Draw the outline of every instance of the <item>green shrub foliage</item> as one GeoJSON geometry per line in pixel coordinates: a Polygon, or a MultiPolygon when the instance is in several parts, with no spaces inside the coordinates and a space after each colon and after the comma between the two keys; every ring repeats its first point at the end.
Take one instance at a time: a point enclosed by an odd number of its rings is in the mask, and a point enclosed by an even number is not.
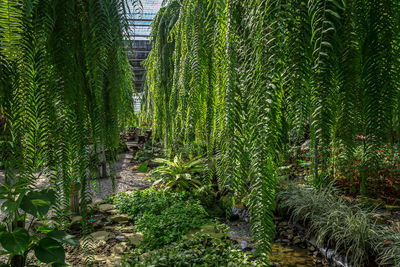
{"type": "Polygon", "coordinates": [[[112,157],[106,157],[106,151],[115,152],[119,144],[119,131],[125,124],[131,113],[131,103],[133,88],[131,77],[131,69],[126,54],[124,41],[126,28],[128,24],[126,17],[127,1],[78,1],[74,0],[60,1],[29,1],[12,0],[0,2],[0,108],[3,120],[0,137],[0,143],[6,179],[29,181],[29,185],[34,186],[37,180],[45,177],[50,179],[51,185],[57,193],[57,205],[61,220],[68,215],[70,184],[81,183],[81,202],[84,218],[88,192],[87,187],[88,181],[93,180],[100,161],[104,163],[112,157]],[[95,162],[90,161],[90,157],[95,158],[95,162]]]}
{"type": "Polygon", "coordinates": [[[178,240],[191,229],[202,225],[208,222],[208,215],[203,206],[200,205],[199,201],[195,199],[187,194],[181,192],[177,193],[167,192],[150,188],[142,191],[137,191],[133,193],[121,193],[115,196],[114,202],[119,211],[129,214],[137,227],[137,230],[143,233],[143,241],[141,248],[154,249],[178,240]]]}
{"type": "MultiPolygon", "coordinates": [[[[287,148],[290,144],[303,142],[303,138],[311,139],[313,181],[316,186],[326,186],[335,166],[330,159],[339,143],[346,146],[346,165],[356,164],[353,157],[357,136],[361,136],[366,148],[362,163],[364,167],[374,158],[367,146],[373,143],[396,142],[399,138],[399,63],[400,9],[398,1],[386,0],[317,0],[313,1],[295,0],[167,0],[152,25],[153,48],[146,64],[147,70],[144,112],[147,119],[153,121],[153,134],[171,151],[183,145],[189,148],[194,142],[206,144],[197,152],[207,154],[210,160],[215,159],[217,167],[213,175],[217,177],[219,188],[241,200],[245,197],[250,213],[255,242],[261,249],[270,250],[269,237],[273,235],[272,210],[274,206],[274,190],[277,166],[287,158],[287,148]]],[[[365,183],[367,177],[375,174],[369,172],[360,183],[365,183]]],[[[365,186],[361,185],[360,192],[366,194],[365,186]]]]}
{"type": "Polygon", "coordinates": [[[218,239],[202,233],[198,233],[189,238],[186,238],[181,241],[177,242],[156,250],[152,251],[146,256],[135,255],[130,263],[133,266],[233,266],[263,266],[260,262],[254,261],[251,256],[244,253],[237,247],[232,245],[228,239],[218,239]]]}

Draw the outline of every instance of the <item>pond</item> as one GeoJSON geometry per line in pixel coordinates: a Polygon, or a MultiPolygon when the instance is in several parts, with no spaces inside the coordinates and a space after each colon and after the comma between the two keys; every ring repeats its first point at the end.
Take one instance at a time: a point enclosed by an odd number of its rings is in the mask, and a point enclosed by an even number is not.
{"type": "MultiPolygon", "coordinates": [[[[312,254],[306,249],[301,248],[293,245],[289,245],[282,243],[272,243],[272,253],[270,261],[274,263],[279,263],[275,266],[295,267],[308,266],[325,266],[320,263],[316,263],[317,261],[321,263],[321,259],[317,258],[314,258],[312,254]]],[[[229,234],[230,239],[237,241],[241,246],[243,250],[251,250],[251,244],[250,227],[249,223],[242,221],[236,221],[234,222],[229,222],[228,225],[230,229],[229,234]]]]}

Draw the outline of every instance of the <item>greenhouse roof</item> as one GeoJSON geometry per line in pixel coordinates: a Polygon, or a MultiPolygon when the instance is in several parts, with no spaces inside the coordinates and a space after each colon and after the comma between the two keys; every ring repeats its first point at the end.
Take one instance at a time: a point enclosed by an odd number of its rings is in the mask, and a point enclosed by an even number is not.
{"type": "Polygon", "coordinates": [[[142,0],[142,4],[143,8],[140,12],[133,12],[129,18],[131,26],[131,30],[130,34],[134,37],[135,40],[148,40],[150,33],[150,26],[151,22],[157,14],[161,7],[163,0],[142,0]]]}

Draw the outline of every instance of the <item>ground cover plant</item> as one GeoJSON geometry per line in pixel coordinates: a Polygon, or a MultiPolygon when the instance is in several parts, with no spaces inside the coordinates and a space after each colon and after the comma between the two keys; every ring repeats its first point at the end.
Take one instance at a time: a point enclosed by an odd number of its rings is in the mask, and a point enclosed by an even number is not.
{"type": "Polygon", "coordinates": [[[399,227],[392,225],[382,225],[371,208],[363,208],[361,204],[346,199],[339,195],[337,191],[331,187],[325,189],[319,190],[307,185],[300,185],[292,183],[282,189],[278,194],[279,207],[285,210],[290,214],[291,220],[307,226],[309,233],[316,236],[317,244],[333,247],[338,252],[344,255],[349,263],[358,266],[367,265],[374,261],[379,264],[386,264],[395,266],[399,266],[399,227]]]}
{"type": "Polygon", "coordinates": [[[158,248],[162,246],[181,239],[183,235],[189,232],[189,230],[200,226],[206,224],[210,219],[204,207],[200,205],[200,201],[192,197],[189,193],[181,192],[166,192],[162,190],[157,190],[153,188],[149,188],[141,191],[137,191],[133,193],[120,193],[113,198],[114,205],[122,212],[127,214],[131,217],[137,228],[137,230],[143,233],[143,241],[141,245],[142,249],[151,249],[158,248]]]}
{"type": "Polygon", "coordinates": [[[179,242],[173,243],[160,249],[151,251],[147,256],[133,255],[131,257],[130,264],[134,266],[260,266],[261,263],[254,260],[252,256],[242,252],[238,247],[233,245],[229,240],[216,238],[204,233],[198,233],[179,242]]]}

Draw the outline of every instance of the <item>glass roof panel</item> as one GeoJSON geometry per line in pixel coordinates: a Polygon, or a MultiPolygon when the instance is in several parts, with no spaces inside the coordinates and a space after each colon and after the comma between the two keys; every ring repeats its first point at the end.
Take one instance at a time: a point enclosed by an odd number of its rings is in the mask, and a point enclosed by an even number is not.
{"type": "Polygon", "coordinates": [[[131,19],[130,23],[131,27],[130,34],[135,40],[148,40],[150,33],[150,26],[151,22],[157,14],[161,7],[163,0],[141,0],[143,8],[142,12],[134,12],[128,17],[131,19]]]}

